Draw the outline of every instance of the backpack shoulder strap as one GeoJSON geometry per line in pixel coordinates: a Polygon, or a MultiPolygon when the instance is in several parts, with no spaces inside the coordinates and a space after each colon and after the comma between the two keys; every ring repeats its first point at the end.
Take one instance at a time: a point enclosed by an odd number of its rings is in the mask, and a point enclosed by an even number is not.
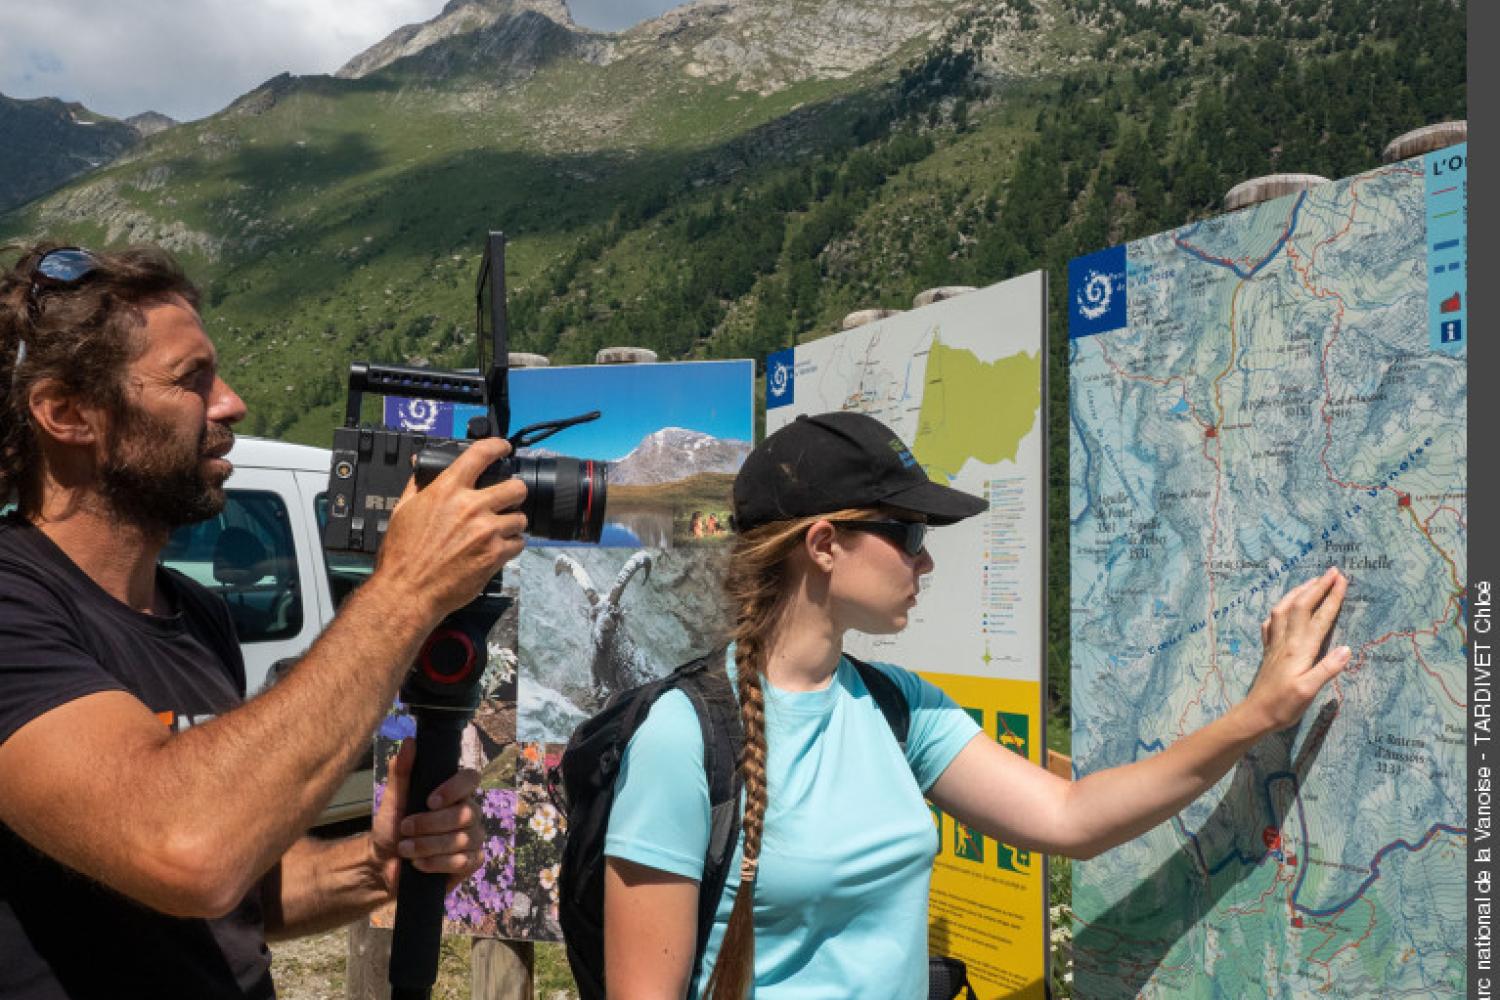
{"type": "Polygon", "coordinates": [[[910,706],[898,685],[889,676],[879,669],[845,652],[845,657],[855,666],[862,680],[891,729],[903,753],[906,751],[910,726],[910,706]]]}
{"type": "Polygon", "coordinates": [[[725,649],[720,650],[682,669],[677,686],[693,705],[702,730],[705,768],[710,802],[710,833],[698,898],[697,937],[689,995],[696,989],[699,972],[740,831],[740,799],[743,782],[738,768],[744,740],[738,699],[724,669],[725,649]]]}
{"type": "Polygon", "coordinates": [[[708,856],[710,860],[733,851],[729,836],[733,818],[737,816],[739,791],[742,783],[738,767],[744,737],[738,701],[734,691],[722,668],[722,650],[718,657],[705,658],[707,662],[684,674],[677,686],[689,699],[699,720],[703,736],[705,769],[712,815],[708,856]],[[722,807],[727,805],[735,807],[727,810],[722,807]]]}

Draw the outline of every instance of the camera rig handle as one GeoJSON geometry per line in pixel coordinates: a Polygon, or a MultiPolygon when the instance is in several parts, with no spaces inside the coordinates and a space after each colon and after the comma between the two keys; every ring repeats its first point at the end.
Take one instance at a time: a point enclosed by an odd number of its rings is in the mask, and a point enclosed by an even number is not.
{"type": "MultiPolygon", "coordinates": [[[[418,871],[409,859],[402,859],[394,929],[388,971],[392,1000],[429,1000],[437,976],[446,896],[446,875],[418,871]]],[[[460,753],[463,731],[468,722],[468,714],[452,711],[425,711],[418,713],[417,748],[410,780],[408,814],[424,809],[426,798],[453,773],[460,753]]]]}
{"type": "Polygon", "coordinates": [[[505,303],[505,234],[492,230],[487,236],[476,288],[478,343],[478,370],[472,373],[389,364],[354,363],[350,366],[344,427],[359,428],[364,393],[479,405],[487,409],[488,425],[484,433],[469,436],[507,436],[510,414],[508,386],[508,321],[505,303]],[[486,346],[490,355],[486,365],[486,346]]]}
{"type": "MultiPolygon", "coordinates": [[[[416,751],[407,799],[407,814],[422,811],[431,792],[457,770],[462,733],[480,700],[487,634],[507,602],[499,594],[498,576],[479,598],[450,615],[430,636],[402,690],[402,698],[417,719],[416,751]]],[[[504,234],[488,233],[476,293],[479,339],[478,374],[370,364],[351,366],[345,427],[358,429],[364,392],[483,405],[487,417],[471,423],[470,437],[505,436],[509,428],[508,363],[508,327],[505,309],[504,234]],[[491,357],[485,365],[485,327],[489,326],[491,357]]],[[[409,860],[403,860],[388,976],[393,1000],[428,1000],[436,975],[443,923],[446,877],[416,870],[409,860]]],[[[382,441],[394,437],[400,459],[409,463],[426,443],[422,437],[383,432],[382,441]]]]}
{"type": "Polygon", "coordinates": [[[356,362],[350,365],[345,420],[345,427],[359,427],[364,393],[445,401],[488,406],[488,390],[486,379],[476,374],[397,365],[356,362]]]}

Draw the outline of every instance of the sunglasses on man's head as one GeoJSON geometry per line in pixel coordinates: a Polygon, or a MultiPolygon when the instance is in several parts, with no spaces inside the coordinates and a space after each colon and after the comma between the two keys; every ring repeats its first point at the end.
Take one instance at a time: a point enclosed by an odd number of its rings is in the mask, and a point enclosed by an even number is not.
{"type": "Polygon", "coordinates": [[[893,520],[852,520],[833,522],[842,528],[876,534],[886,538],[899,546],[909,556],[916,557],[923,551],[928,525],[924,523],[893,520]]]}
{"type": "Polygon", "coordinates": [[[67,288],[77,285],[96,271],[99,265],[95,257],[87,250],[77,247],[64,247],[49,251],[38,260],[32,271],[29,295],[33,307],[40,292],[48,289],[67,288]]]}

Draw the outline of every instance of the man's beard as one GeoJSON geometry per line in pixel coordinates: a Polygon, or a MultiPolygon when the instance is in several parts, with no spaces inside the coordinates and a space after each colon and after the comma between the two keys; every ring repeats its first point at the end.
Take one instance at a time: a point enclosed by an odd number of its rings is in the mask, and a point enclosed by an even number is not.
{"type": "Polygon", "coordinates": [[[185,434],[173,424],[129,406],[109,435],[107,456],[100,470],[100,494],[114,520],[148,531],[167,530],[211,518],[220,512],[225,504],[224,476],[205,470],[201,462],[209,451],[217,452],[233,440],[233,433],[223,424],[210,423],[196,434],[185,434]]]}

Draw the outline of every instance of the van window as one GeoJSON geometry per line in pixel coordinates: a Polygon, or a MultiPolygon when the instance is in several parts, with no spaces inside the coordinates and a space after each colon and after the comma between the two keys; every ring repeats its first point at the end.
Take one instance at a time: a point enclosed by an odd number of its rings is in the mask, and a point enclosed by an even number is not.
{"type": "Polygon", "coordinates": [[[303,609],[295,546],[288,511],[281,497],[274,492],[228,489],[224,509],[214,518],[174,530],[160,557],[160,563],[185,574],[226,600],[241,644],[292,638],[302,631],[303,609]]]}

